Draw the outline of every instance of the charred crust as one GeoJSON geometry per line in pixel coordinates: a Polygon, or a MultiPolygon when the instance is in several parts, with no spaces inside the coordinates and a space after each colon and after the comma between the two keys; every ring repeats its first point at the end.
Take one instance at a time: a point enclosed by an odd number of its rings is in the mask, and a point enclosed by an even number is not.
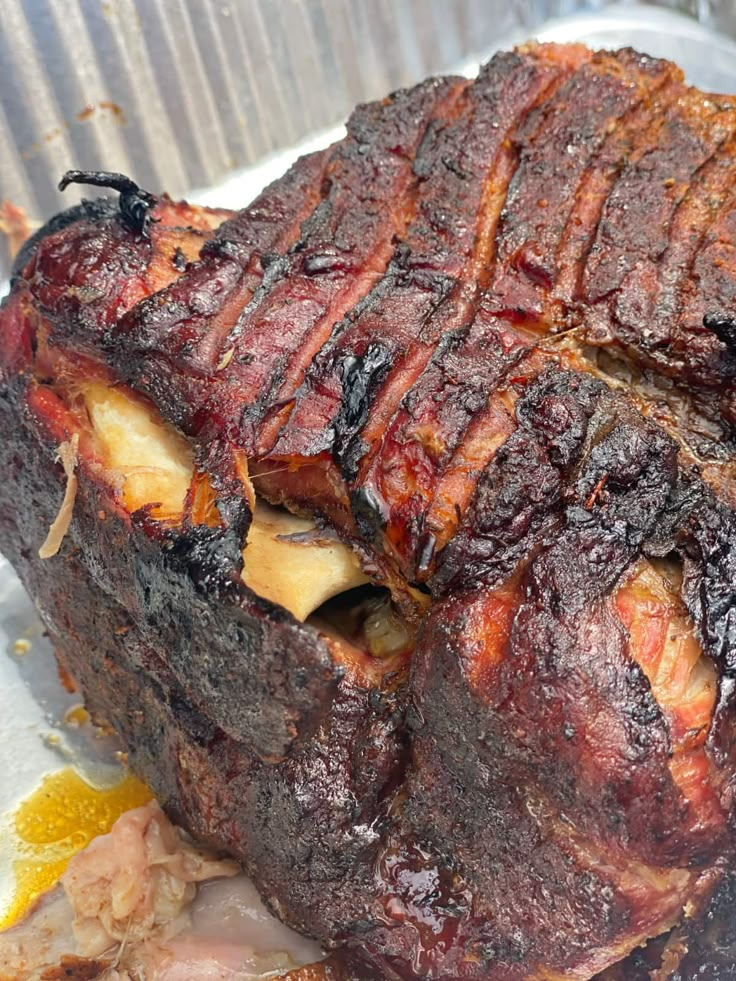
{"type": "Polygon", "coordinates": [[[355,445],[354,435],[360,432],[368,418],[371,402],[371,393],[380,387],[390,368],[393,354],[384,344],[370,343],[362,355],[350,355],[342,361],[340,371],[342,378],[342,398],[339,411],[332,423],[336,456],[346,477],[350,480],[354,479],[361,454],[361,447],[355,445]]]}
{"type": "Polygon", "coordinates": [[[703,326],[717,336],[720,341],[732,352],[736,352],[736,317],[732,316],[712,313],[704,314],[703,321],[703,326]]]}
{"type": "MultiPolygon", "coordinates": [[[[712,315],[681,333],[638,334],[660,271],[651,246],[666,222],[641,222],[644,195],[631,193],[632,227],[625,207],[607,209],[638,156],[656,145],[656,126],[673,123],[664,152],[636,176],[667,211],[698,156],[722,152],[695,116],[671,66],[624,52],[562,58],[554,48],[496,57],[473,84],[445,79],[355,110],[346,139],[318,159],[303,161],[219,230],[192,263],[174,242],[187,223],[165,222],[165,254],[148,234],[156,200],[124,175],[75,171],[63,179],[116,189],[121,200],[85,203],[51,222],[19,258],[14,292],[4,309],[2,420],[0,510],[1,542],[39,601],[62,662],[73,670],[94,711],[120,729],[134,763],[175,817],[195,833],[233,849],[277,914],[330,947],[345,943],[346,977],[528,977],[530,972],[593,974],[590,957],[618,950],[680,915],[696,876],[718,878],[733,855],[730,827],[736,747],[735,511],[706,484],[675,421],[666,434],[633,378],[634,403],[592,368],[580,339],[626,344],[626,358],[653,364],[674,383],[734,400],[727,352],[736,337],[732,318],[712,315]],[[44,365],[40,318],[49,331],[48,358],[61,351],[113,379],[129,381],[193,441],[196,476],[207,476],[218,527],[199,525],[191,487],[179,528],[156,521],[154,504],[128,515],[104,480],[82,459],[74,517],[56,564],[41,563],[32,546],[59,506],[58,429],[27,396],[34,365],[44,365]],[[249,590],[240,576],[252,516],[245,494],[248,465],[287,507],[316,512],[361,554],[366,574],[423,610],[416,649],[380,671],[367,653],[320,632],[320,612],[307,624],[249,590]],[[657,577],[681,620],[717,703],[686,739],[702,739],[702,770],[685,794],[675,775],[680,751],[667,704],[637,657],[636,632],[617,604],[641,573],[657,577]],[[278,452],[260,427],[286,428],[305,419],[309,445],[278,452]],[[560,256],[576,263],[567,299],[559,299],[560,256]],[[28,262],[40,238],[57,231],[62,235],[28,262]],[[416,578],[432,587],[419,597],[416,578]]],[[[727,309],[733,271],[727,266],[699,311],[727,309]]],[[[693,274],[701,242],[672,239],[688,256],[671,281],[700,283],[693,274]]],[[[43,375],[44,396],[65,395],[66,374],[56,386],[52,364],[43,375]]],[[[723,493],[732,490],[731,447],[723,445],[723,493]]],[[[730,878],[711,913],[734,908],[730,878]]]]}
{"type": "Polygon", "coordinates": [[[65,173],[59,184],[59,190],[63,191],[70,183],[77,183],[112,189],[119,192],[118,205],[121,217],[129,229],[142,238],[148,238],[150,223],[155,220],[151,213],[157,202],[157,197],[140,188],[131,178],[119,173],[99,171],[70,170],[65,173]]]}
{"type": "Polygon", "coordinates": [[[11,275],[11,284],[18,278],[42,240],[81,221],[99,222],[114,217],[118,212],[117,202],[111,198],[98,198],[93,200],[82,200],[79,204],[57,214],[53,217],[25,241],[14,260],[11,275]]]}

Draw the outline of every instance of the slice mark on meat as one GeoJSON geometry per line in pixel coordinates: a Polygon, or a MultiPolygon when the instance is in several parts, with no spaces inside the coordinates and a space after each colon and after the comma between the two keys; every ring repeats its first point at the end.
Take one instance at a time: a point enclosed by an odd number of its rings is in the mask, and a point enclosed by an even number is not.
{"type": "Polygon", "coordinates": [[[585,305],[586,340],[594,344],[617,342],[628,346],[644,359],[649,351],[666,341],[666,335],[657,336],[667,318],[661,323],[652,322],[656,297],[660,269],[673,235],[681,231],[677,224],[678,211],[691,187],[702,175],[703,169],[733,135],[735,125],[733,107],[709,100],[689,88],[668,112],[655,141],[648,141],[632,155],[607,200],[594,244],[586,263],[581,300],[585,305]]]}
{"type": "Polygon", "coordinates": [[[703,325],[703,315],[708,305],[702,301],[695,309],[686,300],[697,295],[693,266],[712,227],[731,204],[736,143],[732,135],[718,146],[711,157],[694,173],[685,195],[675,209],[671,220],[668,245],[658,264],[658,281],[651,288],[645,300],[636,299],[628,307],[620,296],[615,305],[618,344],[626,357],[675,377],[680,382],[694,381],[697,386],[720,386],[724,378],[734,374],[733,366],[729,371],[725,364],[729,359],[714,336],[703,325]]]}
{"type": "MultiPolygon", "coordinates": [[[[510,361],[519,356],[510,338],[499,345],[497,337],[504,329],[494,321],[495,298],[492,290],[483,300],[475,322],[460,340],[441,346],[391,422],[382,416],[380,397],[361,436],[370,448],[363,460],[362,485],[379,505],[384,498],[379,485],[384,479],[395,493],[394,537],[411,537],[411,525],[425,522],[423,546],[416,542],[405,558],[405,573],[417,562],[425,575],[433,556],[453,534],[472,489],[473,479],[484,469],[475,448],[463,459],[462,443],[469,420],[487,402],[498,368],[490,355],[496,345],[509,350],[502,352],[510,361]],[[438,506],[428,513],[423,498],[433,499],[432,489],[452,453],[460,447],[440,496],[446,506],[449,492],[460,491],[457,507],[438,506]],[[402,467],[397,443],[403,446],[406,458],[402,467]]],[[[547,136],[553,118],[555,136],[568,147],[571,132],[579,125],[577,96],[591,104],[591,123],[598,135],[591,148],[604,144],[615,112],[625,121],[644,100],[665,83],[675,70],[665,63],[622,54],[618,56],[623,65],[609,55],[597,55],[562,85],[563,79],[546,94],[546,102],[526,120],[524,135],[520,140],[520,164],[511,181],[500,225],[498,248],[510,249],[502,230],[518,235],[518,209],[524,207],[524,196],[538,197],[541,192],[535,183],[541,166],[533,152],[535,137],[547,136]],[[609,101],[592,99],[591,92],[599,90],[602,78],[610,83],[609,101]],[[632,82],[629,62],[634,61],[636,84],[632,82]],[[534,184],[533,195],[524,181],[534,184]]],[[[570,210],[570,188],[576,186],[582,168],[589,166],[590,146],[579,150],[573,167],[557,171],[558,163],[548,158],[559,185],[543,210],[544,223],[534,235],[546,234],[553,253],[566,220],[555,221],[554,206],[563,214],[570,210]]],[[[481,423],[475,423],[471,443],[484,452],[487,464],[502,440],[503,427],[497,438],[488,439],[481,423]]],[[[497,204],[491,229],[495,230],[508,185],[502,179],[503,194],[497,204]]],[[[489,411],[489,424],[492,431],[504,406],[499,405],[489,411]]],[[[378,520],[385,522],[387,515],[379,511],[378,520]]],[[[508,162],[515,158],[516,151],[509,151],[508,162]]],[[[504,258],[501,251],[496,260],[497,266],[504,258]]],[[[382,401],[394,409],[390,398],[382,401]]]]}
{"type": "Polygon", "coordinates": [[[213,379],[239,356],[231,336],[239,317],[263,281],[265,265],[297,242],[302,224],[320,202],[323,192],[323,178],[330,151],[323,151],[300,159],[283,177],[266,188],[252,204],[223,224],[203,252],[200,261],[184,268],[178,280],[132,309],[114,328],[107,357],[128,380],[155,399],[168,419],[191,432],[198,425],[197,412],[206,401],[213,379]],[[162,391],[161,376],[168,380],[162,391]]]}
{"type": "Polygon", "coordinates": [[[497,262],[487,301],[490,309],[499,315],[538,324],[541,330],[553,326],[546,322],[548,298],[559,273],[558,256],[561,241],[573,215],[578,188],[587,167],[600,155],[613,128],[622,126],[635,108],[673,72],[669,65],[624,50],[616,53],[598,52],[538,111],[543,120],[543,125],[532,115],[519,137],[520,165],[511,184],[497,238],[497,262]]]}
{"type": "MultiPolygon", "coordinates": [[[[455,331],[473,335],[469,346],[474,344],[473,323],[480,301],[488,284],[495,259],[497,229],[506,205],[508,190],[519,164],[515,135],[517,128],[526,123],[535,106],[552,97],[576,69],[590,57],[588,51],[577,60],[562,64],[556,60],[557,49],[531,46],[526,56],[533,61],[521,75],[523,106],[510,98],[508,105],[499,99],[499,115],[506,118],[504,131],[495,145],[496,155],[483,187],[473,253],[464,274],[470,278],[461,281],[455,291],[422,326],[418,337],[410,339],[407,353],[389,373],[383,386],[376,391],[366,423],[360,430],[342,435],[339,446],[343,473],[350,474],[354,458],[359,468],[358,484],[364,479],[375,453],[380,451],[384,434],[405,398],[412,398],[412,389],[433,357],[439,358],[438,345],[455,331]],[[545,76],[548,56],[558,70],[551,77],[545,76]]],[[[439,393],[426,391],[425,396],[433,398],[439,393]]],[[[475,372],[469,364],[469,381],[475,372]]],[[[476,327],[477,334],[483,333],[483,327],[476,327]]]]}
{"type": "MultiPolygon", "coordinates": [[[[387,432],[362,484],[373,502],[373,534],[380,532],[409,579],[425,579],[433,567],[436,555],[453,536],[465,512],[479,478],[496,453],[517,426],[514,417],[515,385],[533,378],[535,369],[514,368],[527,354],[522,341],[502,325],[494,325],[478,316],[468,335],[455,344],[445,345],[441,355],[434,358],[403,404],[387,432]]],[[[371,527],[362,514],[364,532],[371,527]]]]}
{"type": "Polygon", "coordinates": [[[516,159],[508,138],[531,107],[572,70],[555,59],[557,48],[542,46],[524,54],[498,54],[463,95],[464,114],[426,143],[415,165],[421,179],[416,216],[381,283],[354,314],[336,328],[332,338],[316,360],[296,398],[296,405],[270,456],[300,455],[309,457],[334,448],[346,475],[353,473],[362,455],[377,441],[406,391],[411,387],[443,334],[463,325],[471,315],[490,260],[495,228],[516,159]]]}
{"type": "Polygon", "coordinates": [[[595,155],[584,171],[577,190],[573,209],[561,237],[557,258],[558,275],[552,289],[552,301],[559,315],[548,315],[553,331],[568,318],[582,291],[582,281],[588,256],[595,240],[606,203],[615,186],[622,169],[633,156],[641,152],[642,145],[655,146],[657,136],[664,123],[666,114],[683,90],[681,72],[669,63],[664,63],[664,70],[651,87],[605,138],[599,153],[595,155]]]}
{"type": "Polygon", "coordinates": [[[257,429],[263,417],[289,398],[301,381],[308,364],[331,333],[333,325],[363,298],[384,274],[397,240],[402,238],[414,212],[416,184],[411,165],[428,128],[453,115],[455,102],[468,83],[457,79],[437,80],[397,93],[389,99],[359,107],[348,122],[348,138],[336,148],[325,174],[329,189],[324,201],[304,224],[300,240],[288,254],[269,269],[262,286],[240,318],[233,335],[237,354],[218,376],[210,402],[213,412],[222,414],[225,400],[229,419],[238,431],[238,439],[248,452],[255,450],[257,429]]]}

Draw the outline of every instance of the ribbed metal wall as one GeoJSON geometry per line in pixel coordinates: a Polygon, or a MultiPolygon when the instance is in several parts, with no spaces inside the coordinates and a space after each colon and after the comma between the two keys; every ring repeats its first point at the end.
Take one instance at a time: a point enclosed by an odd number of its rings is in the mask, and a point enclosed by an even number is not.
{"type": "MultiPolygon", "coordinates": [[[[225,176],[344,118],[353,105],[435,72],[450,70],[470,57],[490,51],[502,37],[518,32],[529,33],[548,17],[607,5],[573,0],[0,0],[0,197],[21,206],[34,222],[75,201],[75,190],[61,198],[55,186],[64,169],[75,167],[125,171],[151,190],[167,189],[175,196],[220,182],[225,176]]],[[[708,13],[702,0],[668,3],[702,17],[708,13]]],[[[733,0],[721,0],[727,14],[733,0]]]]}

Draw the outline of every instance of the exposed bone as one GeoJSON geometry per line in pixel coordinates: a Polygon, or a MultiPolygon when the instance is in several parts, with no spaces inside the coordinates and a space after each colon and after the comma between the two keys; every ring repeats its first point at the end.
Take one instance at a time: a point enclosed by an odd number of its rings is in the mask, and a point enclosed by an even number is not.
{"type": "MultiPolygon", "coordinates": [[[[125,508],[132,512],[149,504],[153,518],[174,522],[181,521],[187,493],[193,477],[194,465],[191,446],[177,431],[163,422],[154,408],[124,388],[92,383],[84,389],[84,399],[104,464],[116,474],[125,508]]],[[[337,540],[313,538],[309,542],[284,540],[291,536],[317,531],[314,521],[276,509],[258,500],[244,551],[243,581],[257,594],[288,609],[293,615],[302,620],[329,598],[369,581],[362,571],[358,558],[348,547],[337,540]]]]}
{"type": "Polygon", "coordinates": [[[85,402],[106,466],[119,473],[123,502],[127,510],[134,511],[148,504],[156,504],[151,513],[156,519],[180,520],[193,472],[193,456],[189,443],[172,428],[163,424],[155,410],[123,389],[93,383],[83,391],[85,402]]]}
{"type": "Polygon", "coordinates": [[[333,539],[313,540],[308,542],[288,541],[286,537],[313,531],[316,526],[312,521],[272,507],[258,500],[244,553],[243,581],[258,594],[290,610],[297,619],[303,620],[329,598],[354,587],[369,582],[361,568],[357,556],[345,545],[333,539]]]}

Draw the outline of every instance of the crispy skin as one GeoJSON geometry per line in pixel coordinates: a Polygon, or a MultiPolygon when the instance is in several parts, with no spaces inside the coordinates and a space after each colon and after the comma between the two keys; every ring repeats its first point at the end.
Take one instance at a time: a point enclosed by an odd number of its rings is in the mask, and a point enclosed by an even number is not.
{"type": "MultiPolygon", "coordinates": [[[[226,294],[226,323],[223,318],[219,269],[213,278],[209,256],[192,273],[194,282],[182,281],[173,288],[174,295],[137,310],[118,327],[110,344],[118,370],[141,387],[140,344],[167,355],[167,348],[185,348],[185,364],[172,366],[175,376],[195,370],[205,378],[194,390],[172,383],[177,400],[166,416],[190,433],[232,430],[233,438],[250,453],[256,452],[258,420],[285,398],[285,389],[298,383],[311,358],[329,335],[333,322],[350,310],[383,274],[392,252],[394,236],[402,237],[414,210],[412,162],[430,125],[443,122],[466,83],[456,78],[429,82],[415,89],[399,92],[382,102],[359,107],[348,122],[348,137],[334,148],[325,164],[320,157],[306,182],[304,161],[253,206],[258,222],[255,235],[248,210],[238,219],[251,254],[238,241],[238,265],[245,258],[258,266],[231,296],[226,294]],[[189,352],[191,330],[175,309],[179,296],[195,298],[196,330],[207,353],[194,360],[189,352]],[[304,191],[315,182],[323,201],[304,191]],[[264,222],[259,216],[264,209],[272,220],[264,222]],[[264,278],[262,257],[269,262],[264,278]],[[257,283],[254,271],[264,280],[257,283]]],[[[224,291],[233,289],[227,277],[224,291]]]]}
{"type": "Polygon", "coordinates": [[[183,265],[197,257],[217,226],[230,216],[231,212],[195,208],[183,203],[176,203],[163,196],[152,211],[151,237],[134,236],[119,218],[116,205],[110,199],[87,202],[57,217],[23,249],[16,260],[17,279],[28,285],[39,311],[53,311],[55,330],[75,347],[94,346],[128,309],[177,279],[183,265]]]}
{"type": "Polygon", "coordinates": [[[712,100],[696,90],[687,89],[667,112],[655,141],[647,140],[634,150],[607,200],[587,262],[580,297],[586,336],[593,344],[614,345],[626,351],[633,360],[655,367],[688,387],[709,391],[715,403],[711,412],[723,411],[732,425],[731,401],[732,358],[717,337],[703,327],[703,314],[730,308],[733,299],[708,290],[707,279],[692,275],[691,263],[697,263],[707,278],[710,264],[700,256],[733,184],[735,101],[721,96],[712,100]]]}
{"type": "Polygon", "coordinates": [[[685,978],[719,965],[718,947],[732,943],[722,919],[732,907],[736,644],[736,531],[729,447],[717,439],[731,396],[729,221],[733,110],[686,87],[674,66],[626,51],[593,55],[578,47],[532,46],[493,59],[475,82],[436,80],[356,110],[344,141],[301,162],[212,234],[222,215],[154,198],[149,241],[124,224],[112,203],[88,204],[60,218],[26,248],[0,319],[0,445],[0,542],[36,599],[66,674],[75,679],[92,711],[120,732],[133,766],[185,827],[239,856],[277,915],[336,950],[325,964],[296,973],[295,979],[585,979],[620,962],[685,978]],[[378,659],[315,621],[304,623],[253,593],[242,581],[242,551],[253,515],[252,478],[260,494],[333,525],[417,631],[416,648],[378,659]],[[118,478],[104,466],[80,388],[90,379],[136,398],[189,437],[195,473],[180,516],[157,517],[155,502],[128,513],[118,478]],[[64,480],[55,451],[77,437],[74,517],[56,559],[39,560],[37,546],[58,511],[64,480]],[[717,296],[721,307],[714,331],[689,321],[717,296]],[[703,937],[682,916],[682,908],[715,924],[703,937]],[[595,351],[598,346],[634,366],[628,376],[595,351]],[[671,386],[668,408],[659,407],[656,383],[671,386]]]}
{"type": "Polygon", "coordinates": [[[160,379],[166,376],[166,405],[161,408],[167,419],[192,432],[198,428],[198,413],[211,395],[213,381],[229,362],[241,356],[232,337],[244,308],[249,304],[263,279],[265,268],[294,245],[299,236],[301,225],[321,200],[328,155],[326,151],[304,158],[281,179],[269,187],[247,208],[223,224],[196,261],[165,289],[128,310],[118,321],[108,342],[118,356],[121,371],[141,390],[160,398],[164,394],[160,379]]]}

